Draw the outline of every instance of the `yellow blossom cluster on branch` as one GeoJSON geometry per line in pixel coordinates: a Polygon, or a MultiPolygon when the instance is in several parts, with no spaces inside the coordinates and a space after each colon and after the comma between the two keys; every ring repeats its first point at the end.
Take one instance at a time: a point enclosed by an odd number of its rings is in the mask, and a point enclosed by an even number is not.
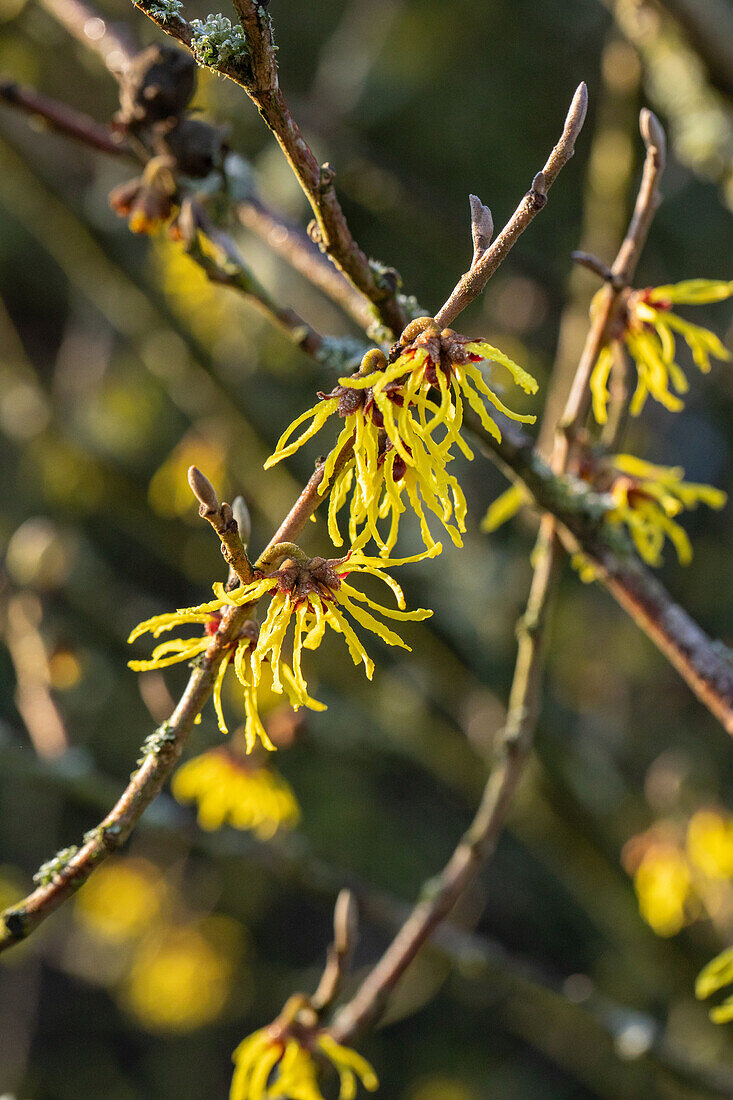
{"type": "Polygon", "coordinates": [[[711,357],[730,361],[731,355],[716,335],[703,327],[690,323],[671,310],[674,305],[694,305],[720,302],[733,295],[733,281],[694,279],[675,284],[630,291],[622,303],[622,309],[611,328],[612,341],[603,348],[595,365],[590,381],[595,419],[601,424],[606,422],[609,397],[608,383],[614,360],[613,344],[624,346],[634,362],[637,373],[637,385],[630,404],[630,411],[633,416],[639,415],[649,395],[671,411],[679,411],[684,405],[679,395],[688,392],[688,383],[684,372],[676,361],[678,335],[685,341],[698,368],[706,374],[711,370],[711,357]]]}
{"type": "Polygon", "coordinates": [[[319,1084],[320,1073],[329,1065],[337,1072],[339,1083],[339,1100],[355,1100],[358,1081],[369,1091],[377,1090],[378,1080],[371,1065],[355,1051],[338,1043],[325,1031],[319,1028],[316,1021],[307,1027],[299,1018],[305,1014],[306,1018],[315,1017],[309,1008],[307,999],[296,994],[286,1005],[280,1017],[273,1024],[254,1033],[242,1041],[233,1054],[235,1069],[231,1085],[230,1100],[325,1100],[319,1084]]]}
{"type": "Polygon", "coordinates": [[[426,510],[436,515],[455,544],[460,547],[465,530],[466,502],[458,481],[447,469],[457,447],[469,460],[474,454],[461,435],[466,404],[478,417],[484,429],[500,440],[502,434],[488,407],[522,423],[533,423],[536,417],[513,412],[500,399],[481,370],[482,363],[502,367],[525,392],[533,394],[538,390],[535,379],[500,351],[483,340],[472,340],[449,329],[442,329],[430,318],[420,318],[409,325],[388,358],[376,348],[366,355],[357,374],[339,379],[339,385],[293,422],[283,434],[266,468],[290,456],[321,430],[334,414],[344,421],[343,428],[326,462],[321,492],[330,491],[329,531],[335,546],[344,544],[336,517],[349,504],[348,538],[353,549],[361,547],[372,537],[386,557],[396,545],[400,517],[408,504],[418,517],[425,546],[431,550],[436,544],[427,522],[426,510]],[[291,442],[292,436],[304,422],[309,426],[291,442]]]}
{"type": "Polygon", "coordinates": [[[363,663],[368,679],[373,676],[374,664],[349,619],[382,639],[387,645],[410,649],[400,636],[372,613],[402,622],[423,620],[433,613],[426,609],[407,611],[403,591],[387,570],[392,567],[420,561],[440,553],[440,543],[419,554],[399,559],[373,558],[356,549],[341,559],[308,558],[298,547],[287,544],[292,555],[281,568],[230,591],[217,581],[213,586],[216,599],[205,604],[156,616],[139,624],[128,637],[131,643],[146,632],[155,637],[182,624],[203,626],[203,634],[189,639],[170,639],[157,645],[150,659],[128,662],[135,671],[147,671],[198,658],[205,652],[227,608],[255,605],[264,598],[269,600],[268,610],[261,627],[255,618],[249,618],[219,664],[213,695],[220,730],[227,734],[221,699],[223,681],[230,663],[244,691],[246,751],[251,752],[258,740],[269,750],[275,749],[260,718],[257,695],[265,667],[270,672],[273,692],[287,695],[292,706],[323,710],[325,705],[310,697],[302,666],[303,650],[313,650],[319,647],[327,627],[342,635],[354,664],[363,663]],[[372,575],[385,583],[395,595],[397,609],[378,604],[347,580],[352,575],[372,575]],[[292,623],[292,668],[281,655],[292,623]]]}

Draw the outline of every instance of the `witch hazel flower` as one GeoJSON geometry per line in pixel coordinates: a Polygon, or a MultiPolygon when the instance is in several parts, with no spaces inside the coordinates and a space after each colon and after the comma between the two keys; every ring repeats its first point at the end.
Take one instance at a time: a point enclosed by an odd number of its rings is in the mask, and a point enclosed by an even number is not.
{"type": "Polygon", "coordinates": [[[314,650],[321,644],[327,627],[342,635],[355,666],[362,662],[368,679],[372,679],[374,664],[350,621],[376,635],[388,645],[411,650],[400,636],[372,613],[402,622],[423,620],[433,615],[430,610],[407,611],[403,590],[386,570],[393,567],[421,561],[440,553],[440,544],[419,554],[399,559],[373,558],[356,549],[339,559],[310,558],[294,544],[282,544],[274,549],[289,556],[287,561],[277,570],[229,593],[219,584],[214,584],[214,590],[221,600],[233,606],[252,603],[269,596],[269,607],[251,656],[253,675],[257,680],[266,661],[272,667],[274,692],[282,692],[284,685],[279,672],[283,668],[282,651],[292,627],[292,673],[297,697],[307,698],[307,685],[302,669],[303,650],[314,650]],[[386,607],[374,601],[350,582],[351,576],[372,575],[385,583],[395,595],[398,608],[386,607]]]}
{"type": "MultiPolygon", "coordinates": [[[[638,416],[650,396],[672,412],[680,411],[684,407],[681,397],[689,388],[687,377],[677,362],[677,338],[681,337],[690,350],[694,363],[704,374],[711,370],[711,359],[731,360],[731,354],[714,333],[681,317],[673,311],[673,306],[710,304],[722,301],[733,295],[733,281],[694,279],[674,284],[629,291],[621,298],[619,310],[611,325],[609,343],[602,348],[593,370],[590,381],[594,417],[601,425],[607,421],[607,408],[610,397],[608,383],[614,360],[614,345],[625,347],[634,362],[637,373],[637,385],[630,404],[631,415],[638,416]]],[[[595,307],[592,303],[591,316],[595,307]]]]}

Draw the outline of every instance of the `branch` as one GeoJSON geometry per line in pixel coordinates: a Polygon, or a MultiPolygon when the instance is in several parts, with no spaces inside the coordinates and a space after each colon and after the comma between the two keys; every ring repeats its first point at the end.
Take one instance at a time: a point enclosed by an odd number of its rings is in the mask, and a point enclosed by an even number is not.
{"type": "Polygon", "coordinates": [[[0,77],[0,100],[38,119],[43,119],[51,129],[91,148],[116,156],[135,157],[124,137],[101,125],[85,114],[29,88],[23,88],[11,81],[0,77]]]}
{"type": "Polygon", "coordinates": [[[125,28],[112,25],[81,0],[40,0],[41,4],[52,17],[64,27],[71,36],[100,57],[111,73],[118,79],[124,72],[136,51],[135,46],[125,28]]]}
{"type": "MultiPolygon", "coordinates": [[[[384,325],[395,335],[399,335],[407,322],[397,298],[398,276],[394,275],[379,275],[352,236],[337,197],[334,184],[335,174],[329,164],[320,165],[295,121],[280,89],[270,19],[262,6],[254,0],[235,0],[235,6],[246,37],[246,53],[227,57],[209,64],[215,71],[239,84],[253,101],[281,148],[311,206],[315,219],[313,232],[318,244],[352,283],[373,305],[384,325]]],[[[134,4],[165,32],[175,38],[196,56],[194,28],[182,18],[152,6],[151,0],[133,0],[134,4]]]]}
{"type": "Polygon", "coordinates": [[[549,597],[559,559],[552,553],[553,532],[550,520],[549,540],[542,534],[538,543],[534,574],[526,611],[519,625],[520,642],[506,725],[500,739],[501,756],[488,780],[474,820],[440,875],[422,886],[423,900],[418,902],[381,958],[368,974],[349,1003],[339,1011],[331,1030],[338,1042],[347,1042],[358,1032],[378,1020],[392,991],[402,975],[435,929],[439,926],[474,880],[496,845],[530,752],[540,704],[544,628],[549,597]]]}
{"type": "Polygon", "coordinates": [[[733,101],[733,12],[728,0],[658,0],[662,7],[667,9],[684,30],[691,45],[703,62],[708,71],[712,85],[733,101]]]}
{"type": "MultiPolygon", "coordinates": [[[[212,693],[219,664],[252,610],[246,605],[225,610],[220,625],[198,666],[192,672],[183,694],[169,720],[151,735],[143,745],[139,768],[132,776],[129,784],[113,808],[100,824],[87,833],[81,848],[66,850],[39,870],[39,887],[24,899],[1,914],[0,952],[29,935],[57,908],[78,890],[97,866],[124,843],[146,808],[155,798],[178,761],[196,718],[212,693]]],[[[295,539],[326,496],[318,492],[324,471],[322,464],[315,472],[264,553],[277,543],[295,539]]]]}
{"type": "Polygon", "coordinates": [[[269,207],[257,195],[237,205],[237,215],[242,225],[257,235],[268,247],[281,256],[297,271],[351,316],[360,328],[367,332],[374,324],[374,314],[371,305],[353,285],[328,259],[300,227],[290,222],[269,207]]]}
{"type": "Polygon", "coordinates": [[[520,480],[531,494],[538,508],[553,515],[560,523],[559,535],[568,550],[585,554],[598,570],[601,582],[673,665],[698,698],[733,736],[733,653],[720,643],[712,640],[672,598],[660,582],[638,559],[626,537],[604,525],[603,518],[610,505],[606,498],[592,491],[587,484],[568,475],[560,477],[537,455],[532,440],[512,425],[502,422],[502,442],[498,443],[484,431],[474,417],[466,415],[466,426],[480,439],[483,450],[503,468],[508,477],[520,480]]]}
{"type": "Polygon", "coordinates": [[[574,154],[575,144],[584,122],[587,109],[588,95],[585,83],[581,83],[575,93],[566,120],[562,135],[541,172],[536,175],[531,188],[525,196],[510,220],[491,246],[483,251],[460,280],[435,317],[438,324],[444,327],[450,325],[455,319],[483,290],[489,280],[534,218],[547,203],[547,193],[564,166],[574,154]]]}
{"type": "Polygon", "coordinates": [[[646,147],[646,154],[640,187],[627,233],[610,271],[610,275],[594,312],[592,322],[555,439],[552,458],[553,469],[559,473],[567,469],[573,436],[584,420],[590,404],[590,377],[601,350],[608,341],[608,332],[625,291],[633,278],[639,259],[660,200],[659,186],[666,162],[666,142],[664,132],[655,114],[644,108],[640,114],[640,131],[646,147]]]}

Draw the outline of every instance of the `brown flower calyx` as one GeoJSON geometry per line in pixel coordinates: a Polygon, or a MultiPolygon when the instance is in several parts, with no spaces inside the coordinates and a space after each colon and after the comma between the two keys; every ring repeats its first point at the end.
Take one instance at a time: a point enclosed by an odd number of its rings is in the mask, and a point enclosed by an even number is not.
{"type": "Polygon", "coordinates": [[[422,317],[416,319],[407,326],[391,353],[391,361],[394,362],[402,356],[410,357],[420,350],[426,351],[428,356],[425,366],[425,377],[433,386],[438,384],[437,372],[439,368],[447,378],[450,375],[453,364],[464,364],[470,362],[480,362],[482,357],[468,351],[466,345],[476,342],[475,338],[464,336],[449,328],[440,329],[436,322],[431,318],[422,317]]]}
{"type": "Polygon", "coordinates": [[[297,604],[308,599],[310,595],[315,594],[328,601],[333,600],[334,594],[341,586],[341,578],[336,569],[347,559],[326,559],[322,557],[315,557],[301,562],[292,561],[279,569],[275,575],[278,579],[278,590],[297,604]]]}

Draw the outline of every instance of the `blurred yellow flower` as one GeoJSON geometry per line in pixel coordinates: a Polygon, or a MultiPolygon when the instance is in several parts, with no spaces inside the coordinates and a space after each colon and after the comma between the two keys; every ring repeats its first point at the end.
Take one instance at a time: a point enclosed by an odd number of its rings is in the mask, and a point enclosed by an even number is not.
{"type": "MultiPolygon", "coordinates": [[[[733,947],[729,947],[705,966],[698,976],[696,981],[695,992],[698,999],[705,999],[725,986],[733,985],[733,947]]],[[[709,1013],[711,1020],[716,1023],[723,1023],[733,1021],[733,996],[728,996],[721,1004],[711,1009],[709,1013]]]]}
{"type": "Polygon", "coordinates": [[[660,845],[650,848],[633,877],[641,915],[658,935],[668,937],[675,935],[687,923],[686,906],[691,890],[691,880],[685,857],[675,847],[660,845]]]}
{"type": "Polygon", "coordinates": [[[687,565],[692,559],[692,546],[684,529],[672,518],[685,510],[692,510],[701,502],[714,509],[720,509],[725,505],[727,498],[725,493],[711,486],[683,482],[684,470],[680,467],[667,467],[654,465],[631,455],[621,454],[609,457],[601,467],[601,477],[610,479],[610,493],[616,505],[606,516],[609,523],[627,526],[640,557],[654,567],[662,564],[662,551],[665,538],[669,538],[675,548],[680,564],[687,565]]]}
{"type": "Polygon", "coordinates": [[[318,1060],[330,1063],[337,1071],[340,1085],[339,1100],[355,1100],[359,1081],[369,1092],[378,1089],[378,1080],[371,1065],[358,1053],[337,1043],[326,1032],[317,1030],[308,1038],[308,1048],[289,1034],[287,1025],[282,1026],[277,1022],[268,1028],[264,1028],[245,1039],[236,1049],[232,1057],[235,1065],[229,1100],[324,1100],[318,1081],[319,1075],[318,1060]]]}
{"type": "Polygon", "coordinates": [[[268,767],[250,765],[245,759],[239,759],[223,748],[217,748],[194,758],[180,767],[172,779],[172,793],[181,802],[196,801],[198,821],[202,829],[213,831],[227,824],[237,829],[253,831],[261,840],[269,839],[280,829],[292,829],[299,821],[300,811],[292,789],[283,777],[268,767]]]}
{"type": "Polygon", "coordinates": [[[624,848],[622,860],[627,871],[632,875],[642,916],[659,936],[673,936],[685,926],[701,918],[710,918],[717,924],[728,922],[733,914],[733,816],[715,809],[702,809],[693,814],[688,821],[668,820],[657,822],[650,830],[631,839],[624,848]]]}
{"type": "Polygon", "coordinates": [[[733,819],[711,810],[697,812],[689,822],[686,841],[686,850],[690,862],[708,878],[726,880],[733,878],[733,819]]]}
{"type": "Polygon", "coordinates": [[[206,1025],[217,1019],[224,1007],[232,987],[235,970],[241,950],[241,930],[238,924],[228,918],[218,915],[191,924],[177,925],[163,924],[140,942],[131,967],[121,991],[122,1003],[141,1025],[151,1031],[185,1033],[206,1025]]]}
{"type": "Polygon", "coordinates": [[[166,897],[167,888],[157,868],[146,860],[132,857],[124,857],[103,863],[83,886],[76,898],[75,909],[76,918],[97,935],[113,943],[123,943],[141,936],[158,917],[166,897]]]}
{"type": "MultiPolygon", "coordinates": [[[[722,301],[733,295],[733,281],[694,279],[674,284],[629,292],[623,311],[612,330],[612,339],[624,344],[635,363],[638,377],[637,386],[629,409],[634,417],[641,412],[649,395],[671,411],[678,411],[684,406],[679,396],[688,390],[687,378],[676,360],[676,341],[678,334],[687,343],[695,363],[702,372],[707,373],[711,367],[711,356],[721,360],[731,360],[731,354],[713,332],[686,321],[671,310],[673,305],[707,304],[722,301]]],[[[609,397],[608,382],[613,363],[612,345],[606,345],[602,350],[593,370],[590,383],[592,394],[594,415],[598,423],[606,423],[609,397]]]]}

